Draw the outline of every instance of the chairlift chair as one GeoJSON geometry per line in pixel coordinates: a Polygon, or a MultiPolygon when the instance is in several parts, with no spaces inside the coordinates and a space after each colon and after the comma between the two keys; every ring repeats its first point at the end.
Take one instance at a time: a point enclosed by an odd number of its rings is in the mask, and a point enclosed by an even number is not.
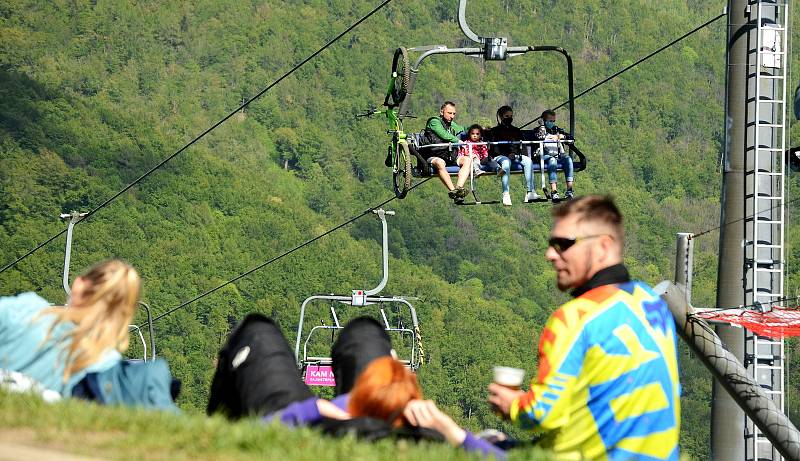
{"type": "MultiPolygon", "coordinates": [[[[533,52],[553,52],[561,54],[565,59],[567,70],[569,125],[569,132],[575,138],[575,118],[573,64],[571,56],[563,47],[548,45],[524,46],[508,46],[508,40],[504,37],[481,37],[474,33],[466,22],[466,0],[459,0],[458,13],[458,20],[461,30],[468,39],[479,44],[481,47],[469,47],[449,48],[443,45],[423,46],[408,48],[398,48],[394,55],[392,65],[393,89],[383,102],[386,107],[399,106],[398,114],[400,118],[411,116],[406,109],[408,102],[407,96],[411,94],[423,61],[432,55],[462,54],[468,57],[481,58],[487,61],[503,61],[511,57],[524,55],[533,52]],[[420,53],[413,65],[410,64],[409,52],[416,52],[420,53]]],[[[491,145],[506,144],[518,145],[525,155],[531,157],[533,171],[540,174],[543,188],[547,194],[545,177],[547,170],[542,160],[543,141],[533,141],[533,130],[523,130],[523,141],[503,141],[486,143],[491,145]]],[[[577,173],[586,169],[587,160],[573,140],[560,142],[560,149],[564,155],[573,156],[573,170],[577,173]]],[[[415,141],[414,136],[409,136],[409,146],[419,152],[422,158],[428,158],[423,151],[436,147],[446,147],[452,150],[465,145],[460,143],[453,143],[425,145],[415,141]]],[[[436,175],[436,171],[430,166],[424,163],[413,168],[412,173],[415,177],[436,175]]],[[[474,179],[471,175],[470,188],[476,204],[497,202],[482,202],[478,199],[474,179]]],[[[523,174],[522,163],[513,161],[511,167],[511,174],[523,174]]],[[[447,166],[447,172],[452,176],[458,176],[459,166],[447,166]]],[[[497,174],[499,170],[490,170],[482,166],[481,170],[489,174],[497,174]]],[[[559,161],[557,172],[563,172],[563,162],[559,161]]]]}
{"type": "MultiPolygon", "coordinates": [[[[306,383],[310,385],[334,385],[332,380],[325,382],[313,380],[307,372],[311,369],[317,371],[324,370],[326,374],[331,370],[332,360],[328,353],[314,353],[314,347],[328,351],[339,331],[344,328],[341,321],[343,314],[362,315],[369,315],[380,321],[391,338],[399,338],[400,343],[406,344],[407,354],[397,357],[402,363],[415,372],[424,362],[424,353],[416,310],[407,297],[399,296],[378,296],[388,282],[388,230],[386,215],[394,215],[394,211],[373,210],[382,223],[382,238],[383,277],[379,285],[370,290],[356,289],[351,291],[350,295],[314,295],[305,299],[301,306],[295,345],[295,359],[306,383]],[[314,308],[322,306],[321,301],[328,301],[327,307],[330,314],[330,323],[326,323],[324,319],[320,319],[320,324],[312,326],[306,333],[307,318],[314,308]],[[352,310],[344,311],[341,306],[352,306],[352,310]],[[325,342],[328,336],[322,333],[331,333],[330,342],[325,342]]],[[[399,343],[393,340],[396,349],[399,343]]],[[[320,314],[325,311],[316,311],[320,314]]]]}
{"type": "MultiPolygon", "coordinates": [[[[71,294],[71,290],[69,277],[71,258],[73,234],[74,226],[89,214],[73,211],[73,212],[60,214],[60,218],[63,220],[69,219],[66,237],[65,255],[62,280],[62,286],[68,298],[71,294]]],[[[147,318],[150,347],[150,361],[155,360],[156,354],[154,330],[150,306],[140,300],[137,304],[145,310],[147,318]]],[[[129,327],[129,332],[134,334],[138,338],[142,345],[142,361],[148,361],[148,348],[141,327],[132,323],[129,327]]]]}

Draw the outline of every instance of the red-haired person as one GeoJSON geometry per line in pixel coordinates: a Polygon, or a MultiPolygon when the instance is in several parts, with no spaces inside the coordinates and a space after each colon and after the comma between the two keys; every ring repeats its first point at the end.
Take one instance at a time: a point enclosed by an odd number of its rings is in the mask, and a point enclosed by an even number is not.
{"type": "Polygon", "coordinates": [[[441,434],[451,445],[463,447],[467,451],[472,451],[494,456],[499,459],[505,459],[505,452],[486,441],[461,428],[454,420],[440,410],[432,400],[422,400],[422,393],[415,376],[399,361],[391,357],[382,357],[372,361],[358,378],[350,394],[348,411],[352,417],[364,416],[381,419],[390,423],[393,427],[414,426],[435,430],[441,434]]]}
{"type": "Polygon", "coordinates": [[[318,398],[309,389],[300,377],[292,351],[275,322],[259,314],[250,314],[232,333],[220,353],[216,371],[212,384],[208,413],[222,413],[230,418],[258,415],[266,422],[277,421],[288,426],[305,426],[323,423],[331,425],[331,420],[345,420],[362,417],[385,421],[394,429],[414,426],[435,430],[445,437],[451,444],[502,459],[506,456],[503,451],[463,430],[449,417],[437,409],[433,402],[421,400],[422,394],[415,376],[400,362],[392,357],[391,342],[382,325],[373,319],[364,317],[354,319],[342,330],[331,352],[338,396],[330,401],[318,398]]]}

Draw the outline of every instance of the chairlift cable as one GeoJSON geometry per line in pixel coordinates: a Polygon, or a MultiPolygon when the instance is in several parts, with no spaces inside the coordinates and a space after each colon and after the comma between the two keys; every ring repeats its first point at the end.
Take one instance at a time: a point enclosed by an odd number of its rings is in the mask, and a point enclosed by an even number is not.
{"type": "MultiPolygon", "coordinates": [[[[385,6],[393,0],[384,0],[383,2],[364,16],[295,66],[267,87],[237,108],[177,151],[159,163],[94,209],[87,213],[84,219],[88,218],[124,193],[192,145],[254,101],[326,49],[385,6]]],[[[657,54],[725,16],[726,12],[721,14],[637,61],[578,94],[573,99],[577,99],[657,54]]],[[[67,230],[62,230],[15,260],[0,269],[0,274],[6,271],[65,233],[67,230]]],[[[519,127],[524,128],[542,117],[538,117],[519,127]]],[[[558,109],[566,105],[570,101],[566,101],[553,109],[558,109]]]]}
{"type": "MultiPolygon", "coordinates": [[[[395,195],[371,207],[324,232],[252,268],[221,284],[184,302],[153,318],[153,322],[169,315],[176,311],[205,297],[253,273],[314,242],[353,222],[379,208],[397,199],[396,195],[395,195]]],[[[409,191],[429,181],[433,177],[429,177],[412,186],[409,191]]]]}
{"type": "Polygon", "coordinates": [[[0,270],[0,274],[1,274],[8,269],[14,266],[21,261],[34,253],[68,231],[66,227],[59,232],[38,245],[34,248],[30,250],[25,254],[21,256],[1,269],[0,270]]]}
{"type": "MultiPolygon", "coordinates": [[[[204,131],[178,150],[158,163],[143,174],[86,214],[80,222],[88,218],[106,206],[157,170],[193,145],[219,126],[238,113],[254,101],[259,98],[343,37],[363,22],[375,14],[393,0],[384,0],[384,1],[325,44],[316,51],[298,63],[262,90],[204,131]]],[[[12,262],[0,269],[0,275],[4,272],[51,242],[66,232],[66,230],[62,230],[12,262]]]]}
{"type": "MultiPolygon", "coordinates": [[[[717,16],[698,26],[694,29],[677,38],[665,45],[638,60],[632,64],[622,69],[600,81],[573,97],[573,101],[590,92],[647,60],[704,28],[710,25],[720,19],[726,16],[727,13],[723,12],[717,16]]],[[[519,127],[524,128],[541,119],[540,116],[519,127]]],[[[561,108],[568,104],[571,100],[568,100],[550,110],[556,110],[561,108]]]]}
{"type": "Polygon", "coordinates": [[[709,233],[727,226],[733,224],[740,222],[744,220],[753,218],[760,214],[770,211],[783,206],[787,206],[795,202],[800,201],[800,197],[798,197],[787,201],[780,205],[776,205],[766,209],[757,211],[755,214],[742,217],[734,220],[692,235],[690,238],[694,239],[709,233]]]}

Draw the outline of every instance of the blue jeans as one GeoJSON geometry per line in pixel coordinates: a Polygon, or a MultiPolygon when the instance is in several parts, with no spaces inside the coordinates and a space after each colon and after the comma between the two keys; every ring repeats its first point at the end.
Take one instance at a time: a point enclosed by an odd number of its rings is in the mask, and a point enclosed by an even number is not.
{"type": "MultiPolygon", "coordinates": [[[[509,192],[510,186],[509,187],[511,167],[511,160],[505,156],[502,155],[494,157],[494,160],[498,162],[500,166],[507,173],[502,176],[502,188],[504,193],[509,192]]],[[[533,180],[532,171],[532,163],[530,157],[522,155],[517,157],[519,161],[522,165],[526,183],[527,191],[532,191],[533,180]]]]}
{"type": "Polygon", "coordinates": [[[547,169],[550,184],[554,184],[557,183],[557,171],[559,164],[559,160],[561,161],[566,179],[567,182],[573,182],[574,171],[573,168],[573,159],[568,155],[564,155],[559,159],[558,154],[553,155],[547,154],[543,156],[543,161],[547,169]]]}

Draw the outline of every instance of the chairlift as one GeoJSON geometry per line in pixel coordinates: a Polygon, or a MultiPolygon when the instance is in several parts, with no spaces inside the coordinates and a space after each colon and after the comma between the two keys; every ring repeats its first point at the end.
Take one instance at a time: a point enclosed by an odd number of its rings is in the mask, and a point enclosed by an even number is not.
{"type": "MultiPolygon", "coordinates": [[[[384,103],[400,119],[412,116],[407,112],[408,97],[412,92],[423,61],[432,55],[458,54],[473,58],[481,58],[485,61],[504,61],[509,58],[535,52],[549,52],[561,54],[565,59],[567,70],[569,125],[569,132],[575,139],[575,119],[573,65],[571,56],[563,47],[549,45],[523,46],[509,46],[507,37],[482,37],[473,32],[466,21],[466,8],[467,0],[459,0],[458,13],[459,26],[466,37],[481,46],[452,48],[442,45],[417,46],[410,48],[399,47],[393,57],[389,88],[384,103]],[[420,53],[412,65],[408,53],[420,53]]],[[[398,198],[403,198],[408,190],[398,186],[397,177],[410,175],[414,177],[432,176],[437,174],[436,170],[421,160],[428,157],[424,154],[426,149],[446,147],[451,151],[465,145],[461,143],[451,143],[422,145],[412,134],[401,133],[411,149],[420,153],[416,166],[412,167],[410,162],[394,162],[395,190],[398,198]],[[410,167],[410,171],[403,171],[406,165],[410,167]]],[[[546,177],[547,171],[543,161],[543,151],[546,141],[534,141],[533,130],[522,130],[523,141],[498,141],[483,143],[489,145],[518,145],[521,153],[531,158],[534,173],[539,172],[545,197],[549,194],[546,177]]],[[[560,154],[573,156],[573,172],[585,171],[587,162],[585,155],[578,148],[573,140],[559,142],[560,154]]],[[[498,202],[481,202],[477,197],[475,177],[470,176],[470,189],[476,204],[498,202]]],[[[523,174],[523,169],[521,162],[512,161],[511,174],[523,174]]],[[[497,175],[499,171],[482,166],[483,176],[497,175]]],[[[452,176],[458,176],[459,166],[447,166],[447,172],[452,176]]],[[[557,172],[563,172],[563,161],[560,156],[557,172]]]]}
{"type": "MultiPolygon", "coordinates": [[[[372,211],[381,220],[382,230],[382,248],[383,278],[375,288],[369,290],[355,289],[348,295],[327,294],[310,296],[302,302],[295,345],[295,359],[306,383],[311,386],[335,386],[332,371],[332,360],[327,352],[339,333],[344,327],[343,316],[350,314],[354,316],[370,315],[380,322],[393,341],[395,349],[400,349],[398,359],[414,372],[424,363],[424,353],[417,314],[408,297],[400,296],[380,296],[379,294],[388,282],[388,228],[386,216],[393,216],[395,212],[378,209],[372,211]],[[313,308],[326,307],[330,316],[328,321],[321,317],[318,324],[304,332],[308,318],[313,308]],[[354,309],[346,309],[341,306],[349,306],[354,309]],[[320,301],[328,301],[323,305],[320,301]]],[[[325,309],[316,314],[324,315],[325,309]]]]}
{"type": "MultiPolygon", "coordinates": [[[[63,288],[68,298],[71,296],[71,290],[69,276],[71,260],[73,233],[74,226],[89,214],[74,211],[73,212],[60,214],[60,218],[63,220],[69,219],[66,237],[66,242],[64,263],[62,281],[63,288]]],[[[148,326],[148,333],[150,345],[150,361],[155,360],[156,356],[155,340],[153,324],[150,306],[139,300],[138,305],[144,309],[146,313],[148,326]]],[[[129,332],[134,334],[139,340],[142,345],[142,361],[148,361],[148,348],[141,327],[132,323],[129,327],[129,332]]]]}

